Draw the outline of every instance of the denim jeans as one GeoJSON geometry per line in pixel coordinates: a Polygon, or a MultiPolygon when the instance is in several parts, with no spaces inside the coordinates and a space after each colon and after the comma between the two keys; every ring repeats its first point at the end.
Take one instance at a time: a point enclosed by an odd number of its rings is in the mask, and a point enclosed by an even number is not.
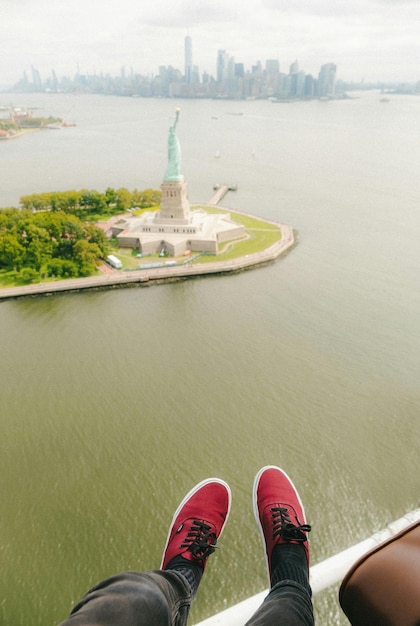
{"type": "Polygon", "coordinates": [[[289,580],[282,580],[273,587],[261,605],[246,624],[246,626],[314,626],[314,620],[311,593],[309,586],[305,587],[295,581],[289,580]]]}
{"type": "MultiPolygon", "coordinates": [[[[59,626],[186,626],[192,600],[192,596],[189,584],[182,574],[175,571],[153,570],[144,572],[125,572],[105,580],[92,588],[74,608],[69,618],[59,626]]],[[[310,590],[294,581],[283,580],[272,588],[262,604],[245,626],[313,626],[314,622],[310,590]]]]}

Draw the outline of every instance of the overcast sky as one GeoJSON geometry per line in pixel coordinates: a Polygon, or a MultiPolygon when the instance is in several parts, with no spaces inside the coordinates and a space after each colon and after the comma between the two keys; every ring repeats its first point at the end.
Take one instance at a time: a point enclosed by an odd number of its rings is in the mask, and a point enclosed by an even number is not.
{"type": "Polygon", "coordinates": [[[279,59],[281,71],[288,72],[290,64],[297,59],[301,69],[316,76],[321,64],[332,62],[337,64],[337,77],[344,80],[389,81],[420,81],[420,0],[136,0],[8,0],[0,0],[1,43],[0,48],[0,86],[10,85],[20,78],[25,70],[30,74],[31,65],[37,68],[43,80],[55,69],[58,76],[67,75],[73,77],[79,67],[81,73],[103,73],[119,74],[122,66],[141,74],[156,74],[160,65],[171,65],[184,71],[184,37],[189,33],[193,44],[193,64],[215,76],[217,50],[223,49],[248,68],[258,60],[279,59]]]}

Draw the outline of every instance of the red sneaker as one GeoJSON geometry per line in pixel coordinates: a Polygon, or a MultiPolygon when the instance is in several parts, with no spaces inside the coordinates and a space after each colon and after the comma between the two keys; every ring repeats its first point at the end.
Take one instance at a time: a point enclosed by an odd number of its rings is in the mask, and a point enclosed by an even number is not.
{"type": "Polygon", "coordinates": [[[259,471],[254,480],[253,497],[253,504],[255,517],[260,530],[264,546],[268,573],[270,584],[272,576],[271,565],[271,557],[275,545],[287,543],[292,544],[302,544],[305,549],[309,570],[309,548],[307,534],[312,528],[306,523],[303,504],[295,487],[285,472],[276,466],[266,466],[259,471]]]}
{"type": "Polygon", "coordinates": [[[216,543],[222,532],[230,511],[231,499],[231,492],[229,487],[223,480],[212,478],[203,481],[196,485],[184,498],[175,513],[170,527],[160,569],[164,570],[175,557],[180,556],[199,565],[204,569],[206,565],[208,557],[215,551],[216,543]]]}

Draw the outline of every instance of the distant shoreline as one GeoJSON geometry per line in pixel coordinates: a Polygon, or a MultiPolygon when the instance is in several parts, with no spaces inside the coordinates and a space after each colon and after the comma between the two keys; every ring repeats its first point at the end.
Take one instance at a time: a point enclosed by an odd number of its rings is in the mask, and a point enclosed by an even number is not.
{"type": "Polygon", "coordinates": [[[27,129],[23,129],[13,134],[12,134],[5,136],[0,135],[0,140],[6,140],[15,139],[20,137],[26,134],[29,134],[41,130],[41,128],[29,128],[27,129]]]}

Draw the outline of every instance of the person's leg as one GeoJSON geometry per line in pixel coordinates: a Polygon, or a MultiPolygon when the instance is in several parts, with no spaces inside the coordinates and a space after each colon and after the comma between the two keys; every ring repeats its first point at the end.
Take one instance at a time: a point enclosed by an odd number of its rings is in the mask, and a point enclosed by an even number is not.
{"type": "Polygon", "coordinates": [[[60,626],[163,626],[182,625],[186,623],[192,599],[192,592],[189,584],[183,576],[175,572],[156,571],[137,572],[133,571],[120,573],[101,582],[93,587],[74,608],[68,619],[63,622],[60,626]]]}
{"type": "Polygon", "coordinates": [[[219,479],[207,479],[196,486],[187,494],[175,512],[169,531],[160,569],[146,572],[126,572],[110,578],[93,587],[75,607],[70,616],[61,626],[182,626],[186,624],[192,600],[197,590],[209,557],[215,550],[216,543],[221,534],[229,514],[231,497],[228,485],[219,479]]]}
{"type": "Polygon", "coordinates": [[[270,591],[263,603],[245,626],[313,626],[314,622],[309,575],[309,548],[307,534],[311,528],[306,522],[303,505],[296,489],[287,474],[276,466],[266,466],[259,471],[255,478],[253,493],[254,512],[261,534],[264,548],[270,587],[270,591]]]}

